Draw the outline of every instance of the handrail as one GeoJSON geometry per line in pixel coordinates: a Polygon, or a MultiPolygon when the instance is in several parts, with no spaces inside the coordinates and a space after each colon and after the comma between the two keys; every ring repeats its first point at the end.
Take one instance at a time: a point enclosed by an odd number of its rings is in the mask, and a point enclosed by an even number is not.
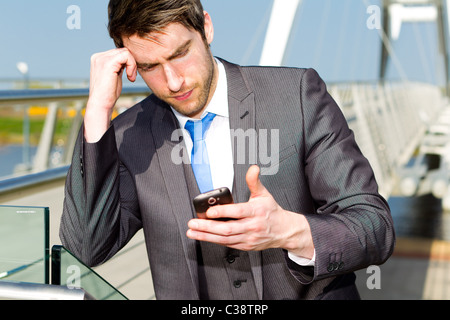
{"type": "MultiPolygon", "coordinates": [[[[82,101],[83,104],[89,98],[89,88],[81,89],[40,89],[18,90],[0,90],[0,108],[4,106],[38,104],[42,103],[82,101]]],[[[6,194],[20,190],[51,182],[60,180],[66,177],[69,166],[67,162],[64,166],[20,176],[13,176],[0,181],[0,195],[6,194]]],[[[124,87],[121,94],[121,98],[147,96],[151,93],[148,87],[124,87]]],[[[52,136],[47,134],[43,139],[50,143],[52,136]]],[[[43,162],[49,161],[44,157],[43,162]]],[[[71,144],[69,141],[68,145],[70,148],[71,144]]],[[[44,156],[48,157],[48,153],[44,156]]]]}
{"type": "Polygon", "coordinates": [[[9,178],[4,180],[0,180],[0,195],[15,192],[22,189],[29,188],[40,185],[60,180],[66,178],[68,170],[70,166],[64,166],[26,175],[14,177],[9,178]]]}
{"type": "MultiPolygon", "coordinates": [[[[348,120],[354,119],[353,128],[360,131],[358,137],[365,140],[360,144],[366,147],[365,153],[371,162],[382,187],[387,185],[386,197],[394,187],[390,181],[393,176],[390,170],[395,170],[404,163],[399,158],[408,159],[411,154],[412,148],[416,146],[423,130],[435,116],[442,106],[449,103],[442,97],[439,87],[425,83],[420,84],[420,90],[413,90],[419,83],[409,83],[400,90],[393,83],[385,84],[375,83],[364,85],[360,83],[341,83],[337,84],[329,83],[328,87],[333,96],[344,109],[348,120]],[[386,117],[391,123],[392,131],[397,130],[402,134],[401,144],[394,148],[389,147],[400,138],[387,135],[392,133],[380,128],[375,128],[376,121],[386,121],[386,117]],[[412,94],[426,91],[426,105],[432,104],[425,109],[424,98],[412,94]],[[404,127],[412,128],[413,123],[419,127],[405,131],[404,127]],[[375,125],[369,128],[366,117],[375,125]],[[410,123],[404,124],[407,115],[410,123]],[[425,113],[428,119],[421,119],[425,113]],[[381,147],[387,150],[381,152],[381,147]],[[393,152],[387,157],[387,152],[393,152]],[[401,119],[396,119],[401,115],[401,119]]],[[[27,104],[41,102],[85,100],[89,95],[89,89],[18,90],[0,91],[0,107],[4,105],[27,104]]],[[[67,175],[67,166],[21,177],[0,181],[0,194],[8,193],[20,189],[33,186],[43,182],[49,182],[59,179],[67,175]]],[[[121,97],[129,97],[146,96],[150,94],[150,90],[146,87],[124,87],[121,97]]],[[[72,133],[70,141],[76,136],[72,133]]],[[[49,135],[46,140],[51,140],[49,135]]],[[[47,163],[47,159],[41,162],[47,163]]],[[[72,144],[68,143],[70,149],[72,144]]]]}
{"type": "Polygon", "coordinates": [[[82,289],[51,285],[21,282],[10,282],[2,281],[0,284],[0,299],[17,300],[96,300],[88,293],[82,289]]]}
{"type": "MultiPolygon", "coordinates": [[[[89,91],[88,87],[83,89],[40,89],[18,90],[0,90],[0,106],[15,104],[23,104],[59,101],[70,101],[87,99],[89,95],[89,91]]],[[[129,97],[143,95],[147,96],[151,93],[147,87],[123,87],[121,97],[129,97]]]]}

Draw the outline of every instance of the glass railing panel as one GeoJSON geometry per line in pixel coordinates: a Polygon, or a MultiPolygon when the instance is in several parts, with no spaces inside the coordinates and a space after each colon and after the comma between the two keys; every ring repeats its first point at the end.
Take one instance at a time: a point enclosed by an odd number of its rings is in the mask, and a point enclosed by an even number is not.
{"type": "Polygon", "coordinates": [[[58,245],[52,246],[52,284],[66,286],[70,288],[80,289],[84,289],[89,295],[98,300],[128,300],[123,294],[90,268],[84,264],[69,251],[65,247],[58,245]]]}
{"type": "Polygon", "coordinates": [[[49,208],[43,207],[0,206],[0,280],[17,281],[46,284],[49,284],[49,208]]]}

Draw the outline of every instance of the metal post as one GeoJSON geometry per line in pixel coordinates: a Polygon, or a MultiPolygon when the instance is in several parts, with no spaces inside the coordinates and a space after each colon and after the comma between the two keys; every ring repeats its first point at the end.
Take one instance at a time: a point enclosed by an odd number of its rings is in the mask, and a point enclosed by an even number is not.
{"type": "MultiPolygon", "coordinates": [[[[387,46],[386,41],[382,41],[381,46],[381,57],[379,73],[379,80],[380,80],[382,84],[385,80],[387,65],[389,54],[387,46]]],[[[383,0],[383,30],[384,35],[389,35],[390,33],[390,16],[389,9],[390,1],[388,0],[383,0]]]]}
{"type": "MultiPolygon", "coordinates": [[[[437,21],[438,27],[439,49],[441,54],[443,58],[444,63],[445,89],[445,94],[450,97],[449,86],[450,81],[449,76],[449,54],[447,38],[448,34],[448,25],[446,29],[445,24],[448,23],[448,15],[446,20],[445,17],[448,12],[444,10],[444,5],[443,1],[438,1],[437,6],[438,14],[437,21]]],[[[449,2],[448,0],[446,2],[448,7],[449,2]]],[[[449,8],[446,9],[449,10],[449,8]]]]}
{"type": "Polygon", "coordinates": [[[274,0],[271,16],[260,61],[260,65],[282,66],[286,48],[294,21],[298,9],[301,3],[301,0],[274,0]]]}
{"type": "Polygon", "coordinates": [[[49,166],[49,159],[53,140],[54,132],[56,124],[58,108],[58,103],[50,103],[48,108],[48,112],[46,118],[43,130],[41,135],[39,144],[33,167],[33,171],[36,172],[47,170],[49,166]]]}

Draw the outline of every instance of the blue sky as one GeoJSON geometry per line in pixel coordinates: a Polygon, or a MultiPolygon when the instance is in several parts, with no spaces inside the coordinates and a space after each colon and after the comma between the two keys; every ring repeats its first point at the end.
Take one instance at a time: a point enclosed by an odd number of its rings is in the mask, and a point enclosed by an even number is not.
{"type": "MultiPolygon", "coordinates": [[[[29,64],[30,78],[89,78],[89,58],[93,53],[113,48],[113,44],[106,31],[107,19],[106,11],[108,0],[13,0],[15,1],[0,1],[0,78],[21,78],[15,64],[20,61],[25,61],[29,64]],[[71,16],[66,12],[69,5],[77,5],[81,11],[80,29],[69,30],[65,21],[71,16]]],[[[295,22],[295,27],[288,48],[285,64],[289,66],[316,68],[326,81],[368,81],[377,79],[380,50],[380,40],[377,31],[368,29],[365,23],[369,17],[363,0],[304,0],[295,22]]],[[[215,38],[212,48],[214,54],[233,62],[245,64],[258,64],[263,43],[268,17],[273,0],[203,0],[204,8],[211,14],[215,28],[215,38]]],[[[435,25],[429,23],[417,25],[407,24],[403,26],[400,39],[393,43],[394,49],[409,79],[416,81],[436,82],[440,77],[439,72],[441,68],[438,61],[435,25]]],[[[398,78],[398,71],[391,66],[388,73],[391,78],[398,78]]],[[[382,0],[369,0],[370,4],[379,4],[382,0]]]]}

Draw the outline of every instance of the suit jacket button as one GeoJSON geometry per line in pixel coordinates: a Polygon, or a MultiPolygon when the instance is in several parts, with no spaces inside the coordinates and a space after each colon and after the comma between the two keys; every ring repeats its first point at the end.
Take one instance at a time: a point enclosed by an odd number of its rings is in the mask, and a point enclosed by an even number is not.
{"type": "Polygon", "coordinates": [[[240,288],[242,283],[241,280],[237,280],[233,282],[233,286],[236,288],[240,288]]]}
{"type": "Polygon", "coordinates": [[[228,255],[226,259],[228,263],[232,264],[233,263],[235,262],[235,256],[231,254],[229,255],[228,255]]]}
{"type": "Polygon", "coordinates": [[[334,271],[334,267],[333,263],[329,263],[328,268],[327,266],[327,271],[330,272],[334,271]]]}
{"type": "Polygon", "coordinates": [[[344,267],[344,262],[340,262],[339,265],[338,270],[342,270],[344,267]]]}

